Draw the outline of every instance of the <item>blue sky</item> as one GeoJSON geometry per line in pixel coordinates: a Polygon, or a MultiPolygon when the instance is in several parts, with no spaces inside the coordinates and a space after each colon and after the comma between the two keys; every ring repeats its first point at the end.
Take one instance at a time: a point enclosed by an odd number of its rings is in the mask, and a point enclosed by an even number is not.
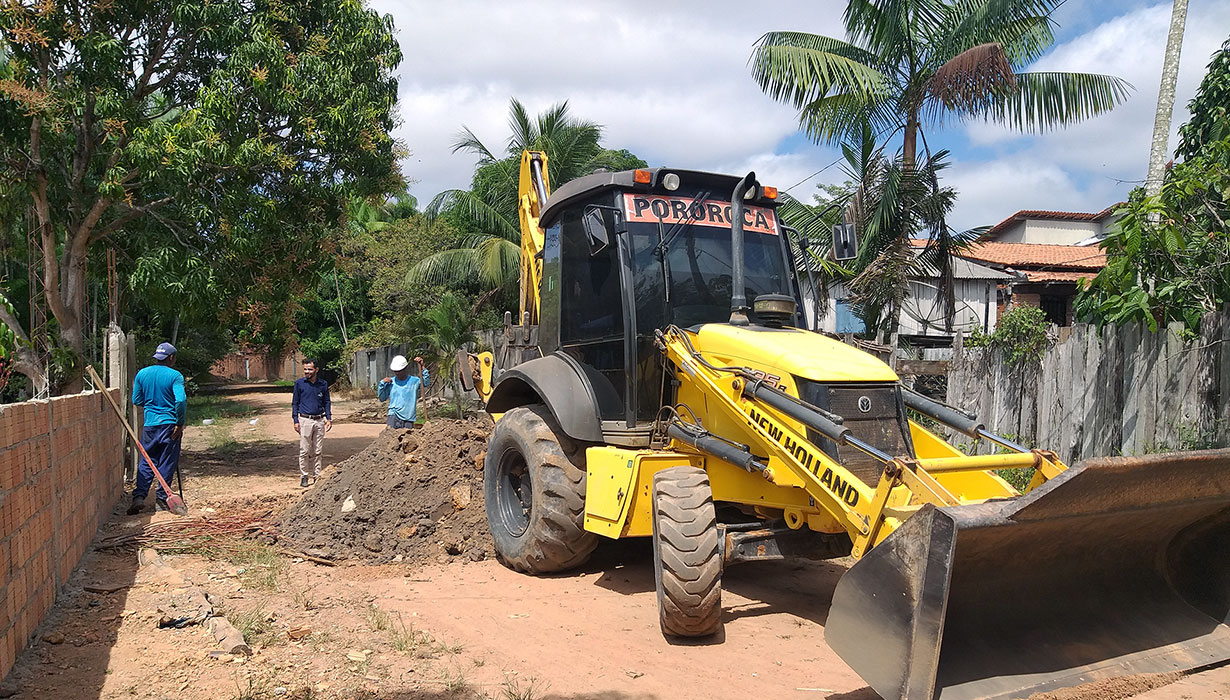
{"type": "MultiPolygon", "coordinates": [[[[814,175],[839,157],[837,149],[814,145],[798,134],[795,111],[764,96],[752,80],[746,63],[755,40],[765,31],[786,29],[841,36],[843,3],[832,1],[779,0],[770,12],[747,11],[748,3],[629,0],[616,4],[542,0],[499,3],[459,0],[446,3],[375,1],[373,7],[394,17],[404,57],[399,69],[401,122],[395,133],[413,153],[401,165],[421,203],[443,189],[468,186],[475,158],[450,152],[454,135],[465,124],[494,149],[505,142],[508,99],[515,96],[534,112],[568,99],[574,115],[603,124],[605,146],[632,150],[651,164],[738,173],[754,169],[761,180],[806,199],[818,184],[843,181],[840,164],[814,175]]],[[[1055,14],[1057,44],[1035,64],[1038,69],[1110,73],[1135,85],[1130,98],[1112,113],[1060,131],[1039,135],[1019,134],[985,122],[953,123],[928,137],[931,148],[951,150],[946,183],[958,189],[958,202],[949,223],[959,228],[993,224],[1020,209],[1096,211],[1124,198],[1145,173],[1170,8],[1169,3],[1067,1],[1055,14]]],[[[1177,91],[1174,128],[1187,119],[1186,103],[1194,95],[1211,53],[1230,35],[1230,1],[1191,0],[1177,91]]]]}

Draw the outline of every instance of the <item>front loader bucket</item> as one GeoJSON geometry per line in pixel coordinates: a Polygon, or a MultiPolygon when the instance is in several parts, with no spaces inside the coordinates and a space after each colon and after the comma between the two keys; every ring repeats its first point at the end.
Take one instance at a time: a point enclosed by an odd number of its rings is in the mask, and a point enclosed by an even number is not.
{"type": "Polygon", "coordinates": [[[828,644],[877,692],[888,700],[1011,698],[1125,674],[1187,670],[1230,658],[1230,450],[1087,460],[1024,496],[974,505],[922,509],[853,566],[836,587],[825,631],[828,644]]]}

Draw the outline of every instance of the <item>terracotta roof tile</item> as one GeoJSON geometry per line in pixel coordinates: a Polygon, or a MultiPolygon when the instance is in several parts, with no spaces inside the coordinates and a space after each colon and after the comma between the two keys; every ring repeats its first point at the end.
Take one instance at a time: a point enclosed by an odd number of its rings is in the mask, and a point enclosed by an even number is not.
{"type": "Polygon", "coordinates": [[[993,264],[1022,268],[1043,269],[1098,270],[1106,266],[1106,258],[1104,251],[1095,246],[1077,246],[1041,244],[1008,243],[989,241],[974,244],[967,250],[962,252],[962,257],[993,264]]]}
{"type": "Polygon", "coordinates": [[[1027,270],[1023,271],[1026,278],[1029,282],[1075,282],[1084,279],[1092,279],[1098,274],[1094,272],[1038,271],[1027,270]]]}
{"type": "Polygon", "coordinates": [[[1125,203],[1121,202],[1111,205],[1099,212],[1093,213],[1070,212],[1039,210],[1023,210],[1019,211],[992,227],[984,234],[984,238],[991,238],[1017,222],[1030,219],[1069,221],[1100,221],[1106,218],[1118,207],[1125,203]]]}

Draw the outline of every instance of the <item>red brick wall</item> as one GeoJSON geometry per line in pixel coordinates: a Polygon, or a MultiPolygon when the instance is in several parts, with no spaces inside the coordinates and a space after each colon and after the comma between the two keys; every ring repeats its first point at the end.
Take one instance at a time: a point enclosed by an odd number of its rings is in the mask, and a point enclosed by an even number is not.
{"type": "Polygon", "coordinates": [[[216,361],[210,368],[210,375],[233,381],[295,380],[300,376],[301,372],[299,352],[290,351],[278,361],[265,353],[248,353],[238,352],[232,353],[216,361]],[[247,377],[245,377],[245,359],[247,363],[247,377]]]}
{"type": "MultiPolygon", "coordinates": [[[[122,490],[124,432],[113,412],[100,393],[91,393],[0,406],[0,677],[6,676],[18,655],[55,600],[56,594],[84,553],[103,518],[107,516],[122,490]]],[[[118,390],[111,390],[118,401],[121,397],[118,390]]]]}

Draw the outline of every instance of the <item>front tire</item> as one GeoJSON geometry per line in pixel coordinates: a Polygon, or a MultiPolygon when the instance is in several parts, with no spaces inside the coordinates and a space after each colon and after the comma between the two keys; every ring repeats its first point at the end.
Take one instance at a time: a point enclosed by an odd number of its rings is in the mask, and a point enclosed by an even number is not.
{"type": "Polygon", "coordinates": [[[654,474],[652,490],[655,579],[661,628],[664,635],[676,637],[704,637],[717,633],[721,627],[721,582],[722,560],[716,517],[709,480],[705,470],[693,467],[673,467],[654,474]]]}
{"type": "Polygon", "coordinates": [[[553,573],[576,567],[585,561],[597,545],[597,535],[584,531],[584,506],[586,469],[584,446],[564,435],[545,406],[533,405],[515,408],[505,413],[495,425],[484,462],[484,491],[486,512],[498,559],[509,568],[531,574],[553,573]]]}

